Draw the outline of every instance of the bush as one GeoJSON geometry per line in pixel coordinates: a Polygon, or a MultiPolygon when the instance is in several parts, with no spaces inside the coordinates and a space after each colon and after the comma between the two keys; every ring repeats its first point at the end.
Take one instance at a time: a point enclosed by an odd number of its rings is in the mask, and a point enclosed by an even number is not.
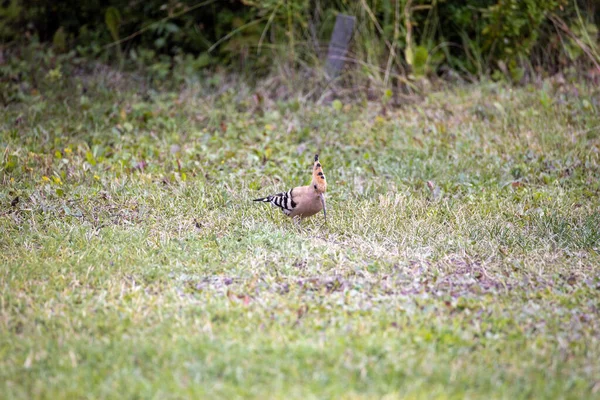
{"type": "Polygon", "coordinates": [[[354,40],[349,54],[350,70],[387,84],[390,76],[418,77],[452,69],[471,76],[491,75],[519,81],[532,66],[550,70],[593,62],[599,65],[598,28],[600,6],[593,0],[470,0],[463,2],[440,0],[355,1],[335,0],[324,2],[301,0],[183,1],[152,0],[139,2],[121,0],[91,1],[8,0],[0,4],[0,39],[6,47],[14,47],[36,36],[42,42],[52,43],[56,54],[75,48],[79,56],[98,58],[105,62],[129,60],[137,67],[167,62],[167,72],[183,60],[190,60],[189,65],[197,69],[223,67],[238,71],[250,71],[253,76],[265,75],[283,62],[292,70],[317,64],[322,59],[338,13],[352,14],[357,18],[354,40]]]}

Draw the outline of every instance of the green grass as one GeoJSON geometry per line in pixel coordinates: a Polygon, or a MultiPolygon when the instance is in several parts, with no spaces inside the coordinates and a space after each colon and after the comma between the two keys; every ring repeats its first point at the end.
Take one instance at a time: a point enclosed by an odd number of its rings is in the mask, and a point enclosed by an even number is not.
{"type": "Polygon", "coordinates": [[[580,83],[546,92],[534,87],[512,88],[490,83],[448,89],[381,117],[378,104],[352,104],[336,112],[332,106],[270,101],[259,109],[247,88],[228,89],[210,96],[193,84],[177,92],[152,91],[136,85],[134,78],[101,75],[67,77],[5,108],[0,121],[0,391],[2,398],[382,398],[600,398],[600,116],[597,90],[580,83]],[[319,151],[329,184],[327,225],[320,216],[304,221],[300,230],[280,212],[249,200],[310,181],[311,157],[319,151]]]}

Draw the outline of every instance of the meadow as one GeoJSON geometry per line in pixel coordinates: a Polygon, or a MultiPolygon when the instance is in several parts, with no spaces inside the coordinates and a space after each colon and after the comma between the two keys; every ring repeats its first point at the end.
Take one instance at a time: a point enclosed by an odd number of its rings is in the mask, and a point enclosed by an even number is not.
{"type": "Polygon", "coordinates": [[[0,121],[0,397],[7,399],[80,398],[507,398],[600,399],[600,90],[590,83],[553,81],[521,86],[486,81],[470,85],[448,85],[401,106],[383,108],[381,102],[309,102],[300,97],[278,100],[254,94],[257,90],[216,80],[217,92],[193,81],[175,90],[155,90],[120,72],[103,71],[87,75],[51,76],[52,90],[28,92],[20,101],[5,106],[0,121]],[[310,182],[311,160],[319,152],[328,183],[326,223],[319,214],[296,225],[276,209],[250,200],[310,182]]]}

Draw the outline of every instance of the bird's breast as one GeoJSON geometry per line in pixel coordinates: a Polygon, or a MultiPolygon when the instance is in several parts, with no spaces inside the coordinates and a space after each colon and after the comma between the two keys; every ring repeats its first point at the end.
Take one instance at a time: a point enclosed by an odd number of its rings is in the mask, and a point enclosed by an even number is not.
{"type": "Polygon", "coordinates": [[[318,213],[323,209],[323,206],[319,195],[315,190],[310,191],[306,190],[299,194],[299,196],[293,196],[297,204],[290,216],[294,217],[295,216],[308,217],[318,213]]]}

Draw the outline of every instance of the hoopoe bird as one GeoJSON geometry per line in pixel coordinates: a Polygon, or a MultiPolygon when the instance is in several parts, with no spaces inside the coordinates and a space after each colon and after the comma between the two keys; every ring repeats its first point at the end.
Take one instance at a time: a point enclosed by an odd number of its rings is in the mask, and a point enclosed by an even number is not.
{"type": "Polygon", "coordinates": [[[326,212],[325,193],[327,185],[323,170],[317,153],[314,158],[314,163],[312,173],[312,181],[310,185],[297,187],[293,188],[288,191],[253,200],[256,201],[270,203],[274,206],[279,207],[287,216],[292,217],[306,218],[316,214],[323,210],[324,217],[326,221],[326,212]]]}

